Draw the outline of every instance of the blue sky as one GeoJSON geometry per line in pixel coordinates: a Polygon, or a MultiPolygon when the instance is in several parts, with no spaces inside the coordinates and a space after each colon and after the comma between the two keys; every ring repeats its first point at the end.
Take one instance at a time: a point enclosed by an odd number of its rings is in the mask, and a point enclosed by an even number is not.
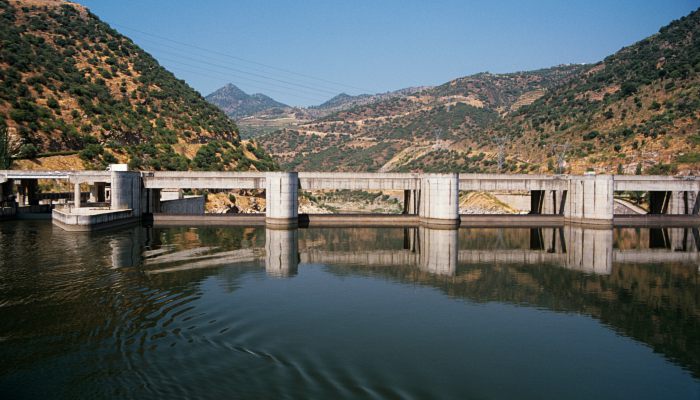
{"type": "Polygon", "coordinates": [[[485,71],[500,73],[534,69],[569,63],[592,63],[656,32],[659,28],[699,7],[700,2],[687,0],[633,1],[578,0],[406,1],[316,1],[273,1],[77,0],[153,55],[167,68],[205,95],[231,81],[248,93],[261,92],[290,105],[316,105],[338,93],[382,92],[412,86],[439,84],[458,77],[485,71]]]}

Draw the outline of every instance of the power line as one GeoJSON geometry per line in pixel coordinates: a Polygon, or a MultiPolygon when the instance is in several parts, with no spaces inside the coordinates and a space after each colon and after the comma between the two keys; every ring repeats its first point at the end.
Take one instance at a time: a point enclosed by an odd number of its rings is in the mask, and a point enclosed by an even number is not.
{"type": "MultiPolygon", "coordinates": [[[[315,102],[321,102],[327,100],[326,98],[316,97],[311,97],[299,94],[299,92],[289,92],[273,88],[259,87],[255,90],[259,90],[267,92],[277,92],[275,93],[301,98],[315,102]]],[[[195,71],[184,68],[177,66],[170,68],[174,71],[180,71],[198,75],[219,81],[224,77],[224,74],[216,71],[206,71],[215,74],[219,74],[219,76],[214,76],[207,74],[203,73],[200,71],[195,71]]],[[[244,80],[249,80],[251,79],[245,78],[238,78],[244,80]]]]}
{"type": "Polygon", "coordinates": [[[296,83],[274,78],[268,77],[264,75],[245,71],[223,65],[213,63],[175,53],[170,52],[161,50],[162,52],[178,57],[188,60],[203,64],[209,65],[215,67],[240,73],[274,81],[310,90],[329,95],[335,95],[338,93],[336,92],[322,89],[318,89],[313,87],[296,83]]]}
{"type": "MultiPolygon", "coordinates": [[[[180,47],[173,46],[161,43],[155,40],[148,38],[142,38],[143,41],[153,43],[158,46],[164,46],[168,48],[176,50],[177,52],[182,51],[180,47]]],[[[327,90],[329,93],[336,94],[344,89],[333,88],[326,86],[320,86],[316,84],[312,83],[313,87],[322,90],[327,90]]],[[[190,59],[192,58],[182,55],[182,53],[172,53],[165,51],[161,49],[158,49],[159,52],[164,52],[190,59]]],[[[227,66],[223,68],[234,69],[227,66]]],[[[265,73],[265,72],[258,70],[253,71],[261,72],[265,73]]],[[[191,52],[186,54],[191,55],[191,52]]],[[[199,61],[199,59],[196,60],[199,61]]]]}
{"type": "Polygon", "coordinates": [[[322,97],[317,93],[311,93],[296,88],[284,86],[277,84],[272,84],[268,82],[261,81],[246,77],[237,76],[228,72],[224,72],[201,67],[201,66],[185,63],[178,60],[173,60],[166,57],[161,57],[161,60],[166,61],[170,64],[179,65],[196,69],[198,71],[179,69],[194,74],[205,76],[201,71],[205,71],[211,73],[218,74],[220,78],[213,77],[210,75],[207,77],[218,79],[229,79],[234,76],[237,80],[243,80],[264,85],[255,87],[264,88],[265,91],[276,91],[288,95],[298,96],[300,92],[306,95],[314,96],[313,98],[308,96],[299,96],[308,100],[324,100],[328,98],[324,96],[322,97]],[[295,92],[280,91],[279,88],[284,89],[292,90],[295,92]],[[268,86],[266,85],[273,85],[273,89],[268,86]]]}
{"type": "Polygon", "coordinates": [[[147,32],[120,24],[112,23],[112,25],[135,32],[163,40],[203,51],[212,53],[227,57],[244,62],[256,65],[294,75],[344,87],[359,90],[365,92],[374,92],[371,90],[341,83],[321,78],[315,77],[305,74],[293,71],[246,59],[211,49],[205,48],[187,43],[182,42],[147,32]]]}

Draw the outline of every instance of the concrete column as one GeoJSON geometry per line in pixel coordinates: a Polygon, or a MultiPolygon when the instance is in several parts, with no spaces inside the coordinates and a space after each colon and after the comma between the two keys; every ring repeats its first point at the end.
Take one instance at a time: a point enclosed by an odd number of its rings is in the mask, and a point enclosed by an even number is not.
{"type": "Polygon", "coordinates": [[[39,205],[38,192],[39,191],[38,186],[38,179],[26,179],[28,180],[23,180],[23,184],[25,184],[26,190],[27,201],[29,206],[35,205],[39,205]]]}
{"type": "Polygon", "coordinates": [[[589,273],[608,275],[612,272],[613,248],[613,229],[596,229],[586,228],[575,225],[568,225],[563,228],[565,233],[565,240],[567,244],[567,268],[584,272],[589,273]]]}
{"type": "Polygon", "coordinates": [[[298,268],[299,257],[298,252],[298,229],[274,229],[266,228],[266,253],[265,266],[267,275],[275,277],[287,277],[296,275],[298,268]]]}
{"type": "Polygon", "coordinates": [[[270,172],[266,174],[266,224],[281,227],[296,227],[298,223],[298,174],[295,172],[270,172]]]}
{"type": "Polygon", "coordinates": [[[414,215],[418,214],[419,210],[418,205],[419,205],[418,196],[418,191],[414,190],[404,190],[403,214],[414,215]]]}
{"type": "Polygon", "coordinates": [[[454,228],[459,226],[460,221],[459,212],[459,183],[458,174],[425,174],[421,180],[421,185],[419,211],[420,218],[422,222],[431,226],[436,227],[454,228]]]}
{"type": "Polygon", "coordinates": [[[420,250],[419,259],[419,268],[424,271],[438,275],[455,276],[458,258],[458,229],[433,229],[421,226],[419,229],[419,246],[420,250]]]}
{"type": "Polygon", "coordinates": [[[76,208],[80,208],[81,206],[81,194],[80,183],[74,183],[74,207],[76,208]]]}
{"type": "Polygon", "coordinates": [[[93,203],[97,202],[97,189],[95,184],[91,185],[90,185],[89,189],[90,189],[88,200],[88,202],[93,203]]]}
{"type": "Polygon", "coordinates": [[[141,190],[142,186],[141,177],[138,172],[118,171],[111,171],[111,197],[110,208],[114,210],[125,209],[131,209],[134,216],[141,216],[141,190]]]}
{"type": "Polygon", "coordinates": [[[570,221],[579,223],[603,225],[611,226],[613,219],[613,177],[609,175],[596,175],[594,176],[575,176],[570,178],[566,199],[566,203],[565,218],[570,221]]]}
{"type": "Polygon", "coordinates": [[[26,197],[26,190],[24,184],[22,180],[18,181],[17,190],[17,205],[21,207],[25,205],[26,197]]]}

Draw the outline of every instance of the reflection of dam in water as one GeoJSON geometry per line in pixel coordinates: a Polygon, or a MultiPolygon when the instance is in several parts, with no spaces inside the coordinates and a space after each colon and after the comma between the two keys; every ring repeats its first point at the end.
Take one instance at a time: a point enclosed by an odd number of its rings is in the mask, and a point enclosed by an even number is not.
{"type": "MultiPolygon", "coordinates": [[[[669,262],[700,265],[700,236],[697,228],[622,229],[615,231],[607,229],[588,229],[574,225],[551,228],[529,228],[529,235],[523,232],[517,245],[502,246],[473,243],[472,237],[480,237],[481,231],[433,229],[425,227],[395,229],[391,231],[396,240],[387,245],[383,240],[377,240],[368,245],[367,239],[352,230],[344,230],[347,243],[362,242],[358,248],[348,248],[306,239],[300,241],[300,236],[310,236],[314,230],[292,230],[265,229],[264,248],[260,243],[224,251],[217,247],[205,246],[184,250],[144,250],[144,241],[149,242],[152,229],[135,229],[134,234],[119,236],[111,241],[113,267],[137,266],[141,260],[149,273],[159,273],[190,269],[215,267],[238,263],[263,262],[268,276],[286,277],[297,274],[299,263],[312,264],[380,266],[413,266],[424,272],[438,275],[455,276],[458,265],[489,264],[552,265],[586,273],[606,275],[611,274],[613,263],[664,263],[669,262]],[[632,243],[614,243],[615,232],[618,237],[633,236],[632,243]]],[[[487,243],[497,243],[497,238],[488,237],[487,243]]]]}

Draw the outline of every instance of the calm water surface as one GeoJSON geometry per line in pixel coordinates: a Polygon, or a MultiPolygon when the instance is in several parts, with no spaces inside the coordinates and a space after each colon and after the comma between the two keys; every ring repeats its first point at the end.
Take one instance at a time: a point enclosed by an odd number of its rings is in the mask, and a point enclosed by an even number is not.
{"type": "Polygon", "coordinates": [[[214,398],[611,398],[700,399],[700,279],[697,229],[626,229],[591,231],[568,227],[560,229],[462,229],[453,232],[422,229],[305,229],[279,232],[262,228],[136,228],[96,234],[67,233],[46,222],[0,222],[0,399],[49,398],[214,398]]]}

